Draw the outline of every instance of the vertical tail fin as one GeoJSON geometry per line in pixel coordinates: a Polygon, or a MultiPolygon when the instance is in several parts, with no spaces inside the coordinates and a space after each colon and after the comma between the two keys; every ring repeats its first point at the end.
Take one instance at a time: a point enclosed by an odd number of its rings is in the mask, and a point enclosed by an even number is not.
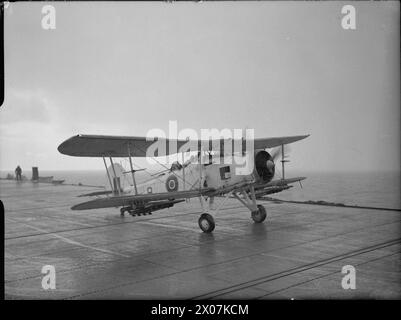
{"type": "Polygon", "coordinates": [[[112,183],[113,189],[113,190],[116,194],[121,193],[124,189],[130,185],[128,178],[124,172],[126,171],[122,166],[121,164],[117,163],[113,163],[113,165],[110,165],[107,169],[112,183]]]}

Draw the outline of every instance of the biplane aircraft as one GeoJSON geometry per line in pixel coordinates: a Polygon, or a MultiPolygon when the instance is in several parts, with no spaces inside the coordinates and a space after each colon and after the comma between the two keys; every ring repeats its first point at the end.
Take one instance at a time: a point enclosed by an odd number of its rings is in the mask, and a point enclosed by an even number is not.
{"type": "MultiPolygon", "coordinates": [[[[59,152],[66,155],[82,157],[99,157],[103,159],[111,190],[90,193],[80,196],[93,196],[97,198],[73,206],[71,210],[82,210],[119,207],[122,217],[127,212],[133,216],[145,215],[162,209],[171,207],[190,198],[199,198],[203,213],[199,217],[198,224],[202,231],[208,233],[214,231],[215,223],[212,213],[217,213],[224,204],[228,198],[235,198],[251,212],[251,217],[255,223],[262,223],[266,218],[266,209],[256,200],[266,195],[279,192],[291,188],[291,184],[305,179],[305,177],[285,178],[284,167],[286,161],[285,145],[304,139],[310,135],[253,139],[252,170],[249,174],[236,174],[240,161],[234,161],[239,157],[246,157],[246,141],[241,139],[242,151],[228,156],[233,157],[229,163],[220,161],[223,154],[223,140],[217,141],[218,150],[213,150],[216,140],[206,141],[210,148],[206,152],[200,147],[205,145],[205,141],[198,140],[199,152],[188,160],[181,163],[177,161],[165,170],[154,175],[147,181],[137,184],[135,177],[135,172],[146,169],[134,169],[132,157],[147,157],[146,150],[155,142],[144,137],[87,135],[76,135],[61,143],[58,148],[59,152]],[[113,162],[113,158],[128,158],[131,169],[127,171],[119,164],[113,162]],[[281,178],[273,179],[275,175],[275,161],[281,155],[281,178]],[[215,197],[224,197],[223,201],[216,207],[214,203],[215,197]],[[106,161],[107,157],[110,162],[109,168],[106,161]]],[[[178,149],[165,149],[166,155],[176,154],[189,140],[173,140],[178,149]]],[[[163,140],[167,143],[173,141],[165,138],[154,139],[163,140]]]]}

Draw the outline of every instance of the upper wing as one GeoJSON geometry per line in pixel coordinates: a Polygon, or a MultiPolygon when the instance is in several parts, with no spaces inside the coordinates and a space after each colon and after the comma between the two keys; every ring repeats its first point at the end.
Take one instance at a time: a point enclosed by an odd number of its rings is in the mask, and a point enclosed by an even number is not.
{"type": "Polygon", "coordinates": [[[148,203],[152,201],[168,200],[173,199],[175,200],[182,199],[197,197],[201,195],[205,195],[209,192],[215,190],[211,188],[205,188],[200,191],[196,190],[181,191],[173,192],[155,193],[132,195],[115,196],[111,197],[100,198],[93,200],[81,203],[76,205],[71,208],[73,210],[82,210],[104,208],[114,207],[129,206],[136,203],[148,203]]]}
{"type": "MultiPolygon", "coordinates": [[[[130,155],[134,157],[146,157],[146,150],[156,141],[166,142],[166,155],[175,154],[185,144],[189,142],[186,140],[176,140],[160,138],[153,140],[149,140],[145,137],[111,136],[94,135],[76,135],[61,143],[58,149],[60,153],[72,156],[91,157],[128,157],[128,146],[130,149],[130,155]],[[178,146],[170,151],[170,142],[175,142],[171,144],[178,146]]],[[[301,140],[310,135],[301,135],[299,136],[278,137],[270,138],[258,138],[254,139],[254,149],[260,149],[271,148],[301,140]]],[[[203,140],[191,141],[200,151],[202,146],[209,145],[209,150],[218,151],[223,150],[224,146],[224,139],[218,140],[219,150],[214,150],[216,140],[202,141],[203,140]]],[[[243,151],[247,145],[245,139],[242,143],[243,151]]],[[[233,142],[236,140],[230,140],[233,142]]]]}
{"type": "Polygon", "coordinates": [[[254,149],[261,149],[272,148],[283,145],[289,144],[306,138],[309,137],[309,134],[307,135],[290,136],[284,137],[263,138],[255,138],[254,141],[254,149]]]}
{"type": "Polygon", "coordinates": [[[111,136],[97,135],[83,135],[79,134],[68,139],[59,145],[58,150],[60,153],[72,156],[93,157],[128,157],[128,146],[130,146],[130,152],[132,157],[145,157],[147,148],[154,143],[155,140],[147,141],[146,137],[111,136]]]}

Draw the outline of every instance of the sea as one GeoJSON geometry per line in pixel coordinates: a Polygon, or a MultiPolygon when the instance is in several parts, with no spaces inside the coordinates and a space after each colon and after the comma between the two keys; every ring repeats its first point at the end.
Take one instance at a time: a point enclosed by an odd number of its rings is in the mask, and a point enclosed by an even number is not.
{"type": "MultiPolygon", "coordinates": [[[[303,172],[288,172],[286,177],[304,176],[308,178],[300,183],[295,183],[293,188],[271,196],[282,200],[303,201],[323,201],[339,203],[350,205],[366,206],[397,209],[401,209],[401,180],[400,172],[303,172]]],[[[101,188],[107,187],[108,182],[105,170],[76,171],[60,171],[40,170],[40,177],[51,176],[57,180],[65,180],[65,184],[78,184],[94,186],[101,188]]],[[[150,173],[141,171],[136,173],[137,183],[150,179],[150,173]]],[[[0,171],[0,177],[5,178],[10,171],[0,171]]],[[[31,173],[24,173],[29,180],[31,177],[31,173]]]]}

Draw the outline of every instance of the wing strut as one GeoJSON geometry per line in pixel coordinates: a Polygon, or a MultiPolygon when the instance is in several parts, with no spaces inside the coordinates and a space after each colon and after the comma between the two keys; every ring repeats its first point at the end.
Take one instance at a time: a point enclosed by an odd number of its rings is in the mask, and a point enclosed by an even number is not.
{"type": "Polygon", "coordinates": [[[185,187],[185,182],[186,184],[185,179],[185,169],[184,156],[184,152],[182,152],[182,160],[183,176],[183,183],[184,181],[183,186],[183,187],[184,192],[186,188],[185,187]]]}
{"type": "Polygon", "coordinates": [[[202,189],[202,156],[202,148],[201,146],[201,150],[199,154],[199,187],[200,197],[199,197],[202,209],[203,211],[204,206],[203,197],[201,193],[202,189]]]}
{"type": "Polygon", "coordinates": [[[113,187],[110,176],[109,171],[108,172],[106,161],[104,155],[103,158],[102,156],[105,167],[108,178],[110,184],[111,190],[114,190],[113,187]]]}
{"type": "Polygon", "coordinates": [[[284,150],[284,144],[282,144],[281,147],[281,155],[282,171],[282,180],[286,179],[285,178],[285,173],[284,169],[285,171],[284,164],[285,162],[289,162],[289,160],[285,160],[284,157],[285,157],[284,150]]]}
{"type": "Polygon", "coordinates": [[[199,182],[199,189],[201,192],[202,188],[202,147],[201,149],[199,159],[199,169],[200,173],[199,182]]]}
{"type": "Polygon", "coordinates": [[[127,146],[127,148],[129,160],[132,176],[134,186],[135,190],[135,194],[137,195],[138,193],[137,186],[135,178],[135,170],[133,168],[132,160],[131,156],[130,143],[128,143],[127,146]]]}

